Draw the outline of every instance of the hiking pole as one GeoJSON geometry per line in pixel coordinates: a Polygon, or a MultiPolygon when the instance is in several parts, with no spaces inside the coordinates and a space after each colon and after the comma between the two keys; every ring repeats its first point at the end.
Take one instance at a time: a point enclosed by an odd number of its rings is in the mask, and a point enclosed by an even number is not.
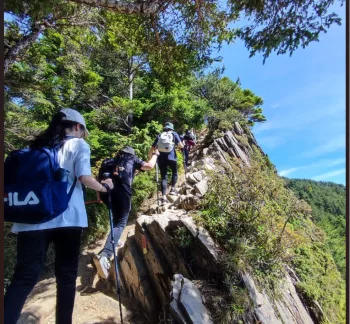
{"type": "Polygon", "coordinates": [[[183,155],[183,163],[184,167],[185,177],[186,179],[186,163],[185,150],[185,146],[182,151],[183,155]]]}
{"type": "MultiPolygon", "coordinates": [[[[116,276],[117,289],[116,292],[118,296],[119,302],[120,315],[121,319],[121,324],[123,324],[122,310],[121,303],[121,291],[120,287],[119,274],[117,262],[117,257],[115,249],[115,244],[113,226],[112,202],[111,195],[111,191],[107,184],[106,188],[108,192],[108,204],[109,214],[111,233],[111,241],[113,249],[114,257],[114,261],[116,276]]],[[[110,178],[110,173],[104,173],[103,175],[104,179],[110,178]]]]}
{"type": "Polygon", "coordinates": [[[156,178],[157,194],[157,214],[159,214],[159,185],[158,181],[159,183],[158,172],[158,164],[156,161],[156,178]]]}

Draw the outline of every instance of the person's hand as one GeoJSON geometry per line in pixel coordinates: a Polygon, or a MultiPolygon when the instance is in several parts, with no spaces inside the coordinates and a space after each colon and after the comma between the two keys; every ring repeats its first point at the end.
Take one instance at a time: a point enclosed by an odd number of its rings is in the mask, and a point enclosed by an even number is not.
{"type": "Polygon", "coordinates": [[[157,155],[158,157],[160,154],[160,153],[158,149],[155,149],[153,153],[157,155]]]}
{"type": "Polygon", "coordinates": [[[108,178],[109,179],[102,180],[101,183],[103,183],[107,184],[111,191],[114,187],[112,179],[108,178]]]}

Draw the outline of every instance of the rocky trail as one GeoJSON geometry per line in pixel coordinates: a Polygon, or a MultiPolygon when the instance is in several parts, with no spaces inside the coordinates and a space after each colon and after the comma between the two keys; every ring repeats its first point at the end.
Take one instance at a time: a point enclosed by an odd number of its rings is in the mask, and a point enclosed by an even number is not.
{"type": "MultiPolygon", "coordinates": [[[[98,323],[105,324],[120,323],[119,308],[119,303],[117,297],[113,292],[107,282],[100,280],[91,261],[94,254],[99,252],[104,243],[104,240],[100,240],[95,243],[93,247],[85,249],[80,256],[77,284],[77,290],[73,318],[73,323],[78,324],[93,324],[98,323]]],[[[35,287],[28,299],[22,312],[19,323],[23,324],[27,323],[54,324],[55,322],[56,285],[54,276],[42,279],[35,287]]],[[[135,309],[133,309],[133,305],[128,296],[122,293],[122,307],[124,323],[133,323],[138,324],[145,323],[144,317],[135,309]]],[[[122,239],[125,239],[127,232],[135,225],[129,224],[123,234],[122,239]]]]}
{"type": "MultiPolygon", "coordinates": [[[[216,286],[215,281],[220,274],[219,259],[220,247],[216,245],[206,230],[196,224],[192,217],[195,209],[199,207],[202,199],[208,189],[208,175],[205,170],[216,170],[216,160],[226,164],[228,156],[236,158],[246,167],[250,167],[249,158],[253,146],[259,148],[252,134],[245,134],[237,122],[233,131],[226,132],[220,137],[203,146],[191,155],[191,166],[187,168],[186,176],[179,179],[178,186],[179,196],[167,196],[170,202],[158,209],[154,199],[149,199],[147,207],[125,229],[121,239],[126,242],[123,247],[118,249],[118,259],[122,285],[122,304],[124,323],[139,324],[143,323],[162,324],[168,323],[191,324],[203,324],[220,323],[215,315],[219,310],[213,306],[212,297],[216,296],[222,299],[222,293],[216,286]]],[[[91,262],[93,255],[99,251],[105,240],[100,240],[93,247],[85,249],[80,257],[76,299],[73,317],[73,324],[120,323],[118,299],[114,292],[114,266],[111,267],[109,280],[100,280],[91,262]]],[[[259,290],[251,275],[247,271],[240,274],[241,282],[245,287],[253,306],[239,321],[241,323],[282,324],[314,324],[309,310],[305,307],[295,289],[295,284],[299,280],[291,268],[287,271],[279,286],[282,298],[276,301],[265,292],[259,290]]],[[[38,283],[28,299],[22,313],[19,323],[55,323],[55,280],[53,276],[43,279],[38,283]]],[[[232,323],[239,323],[233,318],[232,323]]]]}

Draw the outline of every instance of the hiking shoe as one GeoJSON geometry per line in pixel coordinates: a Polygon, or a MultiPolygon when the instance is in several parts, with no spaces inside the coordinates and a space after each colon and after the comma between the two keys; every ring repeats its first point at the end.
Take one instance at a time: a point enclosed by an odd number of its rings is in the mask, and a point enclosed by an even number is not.
{"type": "Polygon", "coordinates": [[[163,197],[159,199],[160,203],[160,205],[164,205],[165,204],[170,203],[168,199],[165,197],[163,197]]]}
{"type": "Polygon", "coordinates": [[[97,273],[101,278],[106,279],[108,278],[109,270],[111,265],[109,259],[103,254],[98,254],[93,257],[93,260],[97,270],[97,273]]]}
{"type": "Polygon", "coordinates": [[[178,195],[178,191],[173,188],[172,188],[169,193],[169,195],[178,195]]]}
{"type": "Polygon", "coordinates": [[[122,248],[124,246],[125,242],[120,240],[118,240],[117,247],[118,248],[122,248]]]}

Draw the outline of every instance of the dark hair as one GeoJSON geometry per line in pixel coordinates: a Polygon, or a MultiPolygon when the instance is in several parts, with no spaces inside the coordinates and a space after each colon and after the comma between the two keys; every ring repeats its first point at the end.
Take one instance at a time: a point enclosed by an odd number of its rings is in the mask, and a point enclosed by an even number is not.
{"type": "Polygon", "coordinates": [[[66,136],[66,129],[72,128],[73,126],[78,124],[77,122],[61,120],[63,119],[61,118],[66,116],[63,112],[58,112],[53,116],[51,121],[47,129],[45,130],[34,139],[30,142],[30,147],[52,147],[62,143],[66,136]]]}

